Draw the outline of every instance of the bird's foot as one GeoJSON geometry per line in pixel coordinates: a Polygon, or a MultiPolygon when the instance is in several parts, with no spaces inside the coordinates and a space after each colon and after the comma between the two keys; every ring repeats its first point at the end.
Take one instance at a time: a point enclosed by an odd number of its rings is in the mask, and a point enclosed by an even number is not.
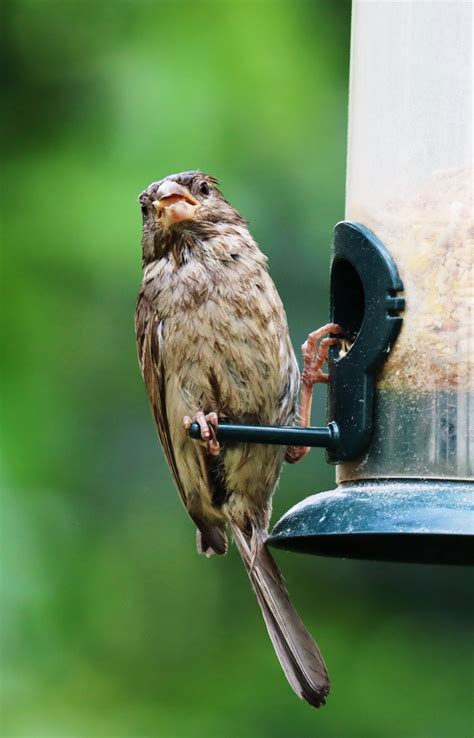
{"type": "Polygon", "coordinates": [[[205,415],[203,411],[199,411],[192,417],[188,416],[184,416],[183,420],[183,424],[186,431],[189,431],[193,422],[197,422],[200,428],[201,436],[202,440],[206,442],[208,452],[212,455],[217,456],[220,452],[220,446],[216,434],[218,426],[218,416],[216,412],[211,412],[205,415]]]}
{"type": "Polygon", "coordinates": [[[344,332],[342,328],[338,325],[333,323],[329,323],[315,331],[311,332],[302,347],[302,351],[304,362],[304,367],[301,380],[303,385],[311,388],[318,383],[327,383],[329,379],[328,374],[322,369],[327,359],[330,345],[339,344],[339,338],[329,336],[326,334],[340,334],[344,332]]]}
{"type": "MultiPolygon", "coordinates": [[[[327,334],[343,334],[344,330],[338,324],[330,323],[309,334],[307,339],[302,347],[304,366],[301,378],[300,419],[300,426],[306,427],[311,425],[311,414],[312,394],[314,385],[318,383],[326,383],[330,380],[328,374],[322,370],[327,359],[330,345],[338,344],[340,339],[327,334]]],[[[308,447],[288,446],[285,456],[287,463],[298,463],[310,451],[308,447]]]]}

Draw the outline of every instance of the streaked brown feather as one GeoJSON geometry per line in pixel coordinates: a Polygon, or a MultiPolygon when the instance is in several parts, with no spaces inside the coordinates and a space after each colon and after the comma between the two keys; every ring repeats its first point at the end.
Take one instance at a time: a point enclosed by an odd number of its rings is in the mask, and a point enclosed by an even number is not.
{"type": "Polygon", "coordinates": [[[184,505],[200,532],[198,543],[203,553],[207,553],[211,550],[221,556],[227,552],[227,540],[225,533],[201,520],[197,515],[188,509],[187,498],[179,473],[171,438],[166,405],[166,377],[164,368],[162,344],[163,340],[163,321],[156,315],[146,296],[141,290],[137,301],[135,322],[137,345],[140,366],[162,447],[181,499],[184,505]]]}

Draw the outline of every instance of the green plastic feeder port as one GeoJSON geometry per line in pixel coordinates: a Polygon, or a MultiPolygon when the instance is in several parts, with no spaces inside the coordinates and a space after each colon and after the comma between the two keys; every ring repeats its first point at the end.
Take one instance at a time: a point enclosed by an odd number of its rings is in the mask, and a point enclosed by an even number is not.
{"type": "Polygon", "coordinates": [[[337,489],[311,496],[286,513],[274,528],[268,543],[276,547],[313,554],[392,561],[462,564],[474,562],[474,342],[472,258],[472,160],[472,39],[469,2],[455,14],[448,3],[414,3],[407,14],[404,3],[377,4],[353,0],[346,214],[348,222],[336,227],[331,272],[331,320],[343,324],[353,342],[344,355],[332,346],[328,395],[328,427],[337,422],[340,444],[326,444],[328,460],[337,464],[337,489]],[[393,269],[377,272],[381,256],[393,269]],[[386,341],[385,362],[376,351],[386,341]],[[403,281],[404,312],[399,292],[403,281]],[[434,48],[432,38],[443,39],[434,48]],[[391,318],[393,334],[387,337],[391,318]]]}

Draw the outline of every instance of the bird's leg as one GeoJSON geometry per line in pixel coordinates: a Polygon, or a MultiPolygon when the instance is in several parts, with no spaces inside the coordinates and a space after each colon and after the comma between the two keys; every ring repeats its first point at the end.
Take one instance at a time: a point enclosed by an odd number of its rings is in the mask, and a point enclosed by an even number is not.
{"type": "Polygon", "coordinates": [[[217,456],[220,452],[220,445],[217,440],[216,433],[218,426],[218,416],[216,412],[211,412],[205,415],[203,411],[198,411],[192,418],[189,416],[184,416],[183,420],[183,424],[186,431],[188,432],[193,422],[197,422],[200,428],[202,440],[206,441],[208,450],[211,455],[217,456]]]}
{"type": "MultiPolygon", "coordinates": [[[[313,388],[316,383],[328,383],[329,375],[323,371],[323,366],[327,359],[329,347],[339,343],[339,338],[326,336],[330,333],[343,333],[343,329],[339,325],[330,323],[309,334],[307,339],[302,347],[304,366],[301,378],[301,391],[299,411],[300,427],[311,426],[311,412],[313,388]]],[[[297,463],[309,452],[310,448],[306,447],[288,446],[285,456],[287,463],[297,463]]]]}

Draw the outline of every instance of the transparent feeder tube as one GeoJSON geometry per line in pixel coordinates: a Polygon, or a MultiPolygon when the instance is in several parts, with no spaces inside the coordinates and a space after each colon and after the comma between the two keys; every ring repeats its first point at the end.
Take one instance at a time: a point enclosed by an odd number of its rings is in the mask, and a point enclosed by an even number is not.
{"type": "Polygon", "coordinates": [[[378,378],[375,408],[375,435],[368,454],[358,461],[338,465],[338,481],[377,478],[407,478],[473,479],[474,421],[473,307],[474,297],[473,248],[474,244],[472,143],[473,127],[473,6],[471,2],[445,1],[354,0],[353,8],[346,219],[361,223],[371,229],[394,257],[405,288],[406,308],[401,333],[378,378]]]}

